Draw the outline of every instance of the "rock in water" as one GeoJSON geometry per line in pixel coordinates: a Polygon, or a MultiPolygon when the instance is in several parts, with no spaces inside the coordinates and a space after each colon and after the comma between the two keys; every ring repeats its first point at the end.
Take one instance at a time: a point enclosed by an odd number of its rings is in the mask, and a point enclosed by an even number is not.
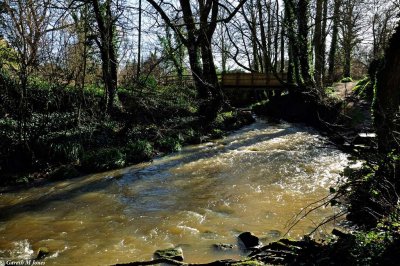
{"type": "Polygon", "coordinates": [[[239,235],[238,238],[242,243],[246,249],[248,249],[256,247],[260,245],[260,241],[259,238],[254,235],[250,232],[244,232],[239,235]]]}
{"type": "Polygon", "coordinates": [[[40,247],[38,250],[36,259],[39,260],[40,260],[48,256],[49,254],[50,253],[48,248],[46,247],[40,247]]]}
{"type": "Polygon", "coordinates": [[[184,260],[182,248],[178,247],[179,248],[173,248],[161,250],[156,250],[154,254],[155,259],[160,259],[160,258],[176,260],[177,261],[182,261],[184,260]]]}

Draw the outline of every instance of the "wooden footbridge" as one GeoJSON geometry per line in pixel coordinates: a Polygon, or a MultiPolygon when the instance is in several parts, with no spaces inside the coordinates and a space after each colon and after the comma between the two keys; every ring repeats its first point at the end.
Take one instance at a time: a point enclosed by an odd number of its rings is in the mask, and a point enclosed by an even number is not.
{"type": "MultiPolygon", "coordinates": [[[[221,87],[225,90],[252,90],[250,91],[259,90],[283,90],[284,87],[281,81],[286,82],[287,80],[287,73],[280,73],[275,76],[274,74],[256,73],[226,73],[218,75],[218,76],[221,87]]],[[[178,77],[174,76],[168,76],[164,78],[163,83],[165,85],[177,84],[179,81],[178,77]]],[[[191,75],[184,75],[181,80],[182,83],[186,85],[193,85],[194,83],[193,79],[191,75]]]]}
{"type": "Polygon", "coordinates": [[[286,82],[287,78],[287,73],[281,73],[276,76],[272,74],[258,73],[224,73],[226,74],[221,74],[220,79],[220,84],[223,89],[258,90],[268,90],[268,89],[272,90],[283,89],[283,85],[281,81],[286,82]]]}

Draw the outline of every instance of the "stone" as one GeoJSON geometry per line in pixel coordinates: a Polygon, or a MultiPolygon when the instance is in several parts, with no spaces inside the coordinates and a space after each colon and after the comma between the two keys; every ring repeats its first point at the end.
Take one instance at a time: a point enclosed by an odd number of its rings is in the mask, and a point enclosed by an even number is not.
{"type": "Polygon", "coordinates": [[[162,258],[166,259],[170,259],[178,261],[182,261],[184,260],[182,248],[178,247],[176,248],[172,248],[161,250],[156,250],[154,254],[154,258],[156,259],[160,259],[162,258]]]}
{"type": "Polygon", "coordinates": [[[245,248],[246,249],[250,249],[258,246],[261,244],[259,238],[254,235],[250,232],[244,232],[239,235],[238,238],[241,242],[245,248]]]}
{"type": "Polygon", "coordinates": [[[40,247],[38,250],[36,259],[39,260],[40,260],[48,256],[49,254],[50,253],[48,248],[46,247],[40,247]]]}

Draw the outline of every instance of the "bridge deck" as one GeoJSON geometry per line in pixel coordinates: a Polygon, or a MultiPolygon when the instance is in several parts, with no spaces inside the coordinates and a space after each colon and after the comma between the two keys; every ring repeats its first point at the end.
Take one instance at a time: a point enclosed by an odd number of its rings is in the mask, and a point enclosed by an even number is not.
{"type": "MultiPolygon", "coordinates": [[[[278,75],[279,79],[272,74],[258,73],[225,73],[218,76],[220,84],[223,89],[229,89],[252,90],[265,90],[269,89],[274,90],[279,89],[283,89],[283,86],[279,80],[287,81],[287,73],[279,73],[278,75]]],[[[166,76],[163,81],[164,85],[178,84],[178,78],[175,76],[166,76]]],[[[193,79],[191,75],[184,75],[181,80],[184,84],[189,85],[193,85],[193,79]]]]}
{"type": "MultiPolygon", "coordinates": [[[[221,79],[220,83],[223,88],[230,89],[259,89],[263,90],[268,89],[282,89],[283,87],[279,79],[272,74],[258,73],[228,73],[221,75],[221,79]]],[[[287,73],[282,73],[277,75],[281,80],[286,81],[287,79],[287,73]]]]}

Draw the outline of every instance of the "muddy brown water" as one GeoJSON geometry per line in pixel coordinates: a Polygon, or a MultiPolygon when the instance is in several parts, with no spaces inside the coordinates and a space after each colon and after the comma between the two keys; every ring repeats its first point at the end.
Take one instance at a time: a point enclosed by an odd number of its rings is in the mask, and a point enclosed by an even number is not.
{"type": "MultiPolygon", "coordinates": [[[[34,258],[39,247],[47,247],[52,253],[45,259],[46,265],[106,265],[141,260],[150,260],[154,251],[158,249],[180,246],[187,262],[206,262],[228,258],[239,259],[244,255],[237,246],[237,235],[244,231],[250,231],[260,237],[264,243],[279,239],[287,230],[288,221],[305,206],[327,195],[329,187],[335,185],[340,179],[340,173],[347,162],[347,155],[328,145],[325,140],[312,129],[303,126],[284,123],[272,124],[259,120],[253,124],[238,131],[223,139],[198,145],[186,147],[180,152],[127,168],[54,183],[21,191],[0,194],[0,260],[18,260],[34,258]],[[234,244],[234,249],[226,251],[217,251],[211,246],[216,243],[234,244]]],[[[297,238],[309,232],[321,221],[338,210],[327,207],[317,210],[292,229],[286,237],[297,238]]],[[[322,234],[334,225],[318,230],[322,234]]]]}

